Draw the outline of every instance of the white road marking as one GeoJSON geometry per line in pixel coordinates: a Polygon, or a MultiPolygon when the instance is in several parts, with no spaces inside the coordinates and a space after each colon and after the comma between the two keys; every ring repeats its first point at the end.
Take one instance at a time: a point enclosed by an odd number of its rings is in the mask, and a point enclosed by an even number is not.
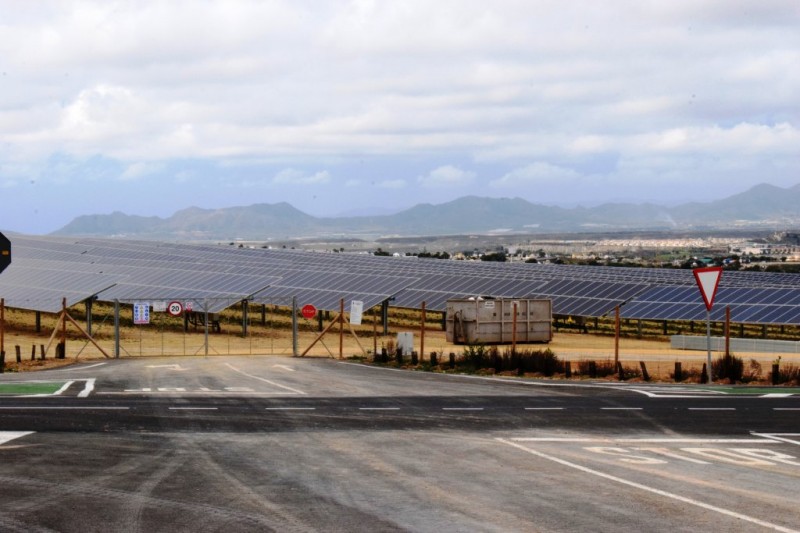
{"type": "Polygon", "coordinates": [[[0,410],[85,410],[89,411],[94,410],[129,410],[131,407],[123,406],[80,406],[82,407],[74,406],[0,406],[0,410]]]}
{"type": "Polygon", "coordinates": [[[689,407],[688,410],[693,411],[735,411],[736,409],[737,408],[727,407],[689,407]]]}
{"type": "MultiPolygon", "coordinates": [[[[53,395],[60,395],[68,389],[74,382],[75,381],[68,381],[57,391],[52,394],[53,395]]],[[[37,396],[41,396],[39,395],[34,395],[37,396]]]]}
{"type": "Polygon", "coordinates": [[[727,438],[613,438],[591,437],[528,437],[511,438],[509,440],[517,442],[542,442],[567,443],[571,442],[578,443],[609,443],[646,444],[650,443],[655,444],[766,444],[775,443],[766,435],[753,433],[753,435],[764,438],[749,438],[745,439],[727,438]]]}
{"type": "Polygon", "coordinates": [[[641,410],[644,408],[638,407],[602,407],[601,410],[641,410]]]}
{"type": "Polygon", "coordinates": [[[778,411],[800,411],[800,408],[773,408],[773,410],[778,411]]]}
{"type": "Polygon", "coordinates": [[[769,439],[773,439],[777,441],[782,442],[793,444],[800,445],[800,439],[797,440],[788,438],[789,437],[800,437],[800,433],[779,433],[775,434],[767,433],[757,433],[753,432],[752,435],[762,437],[769,439]]]}
{"type": "Polygon", "coordinates": [[[691,498],[645,485],[599,471],[534,450],[506,439],[498,438],[497,441],[513,447],[543,459],[599,477],[634,488],[695,506],[727,516],[740,520],[785,533],[800,533],[800,530],[796,530],[775,524],[747,515],[716,506],[691,498]]]}
{"type": "Polygon", "coordinates": [[[165,364],[161,365],[147,365],[147,368],[164,368],[177,371],[183,371],[187,370],[187,369],[180,366],[180,364],[165,364]]]}
{"type": "Polygon", "coordinates": [[[218,410],[218,408],[216,407],[169,407],[169,410],[218,410]]]}
{"type": "Polygon", "coordinates": [[[292,368],[285,365],[275,364],[273,367],[282,369],[290,372],[294,372],[295,370],[292,368]]]}
{"type": "Polygon", "coordinates": [[[35,432],[29,431],[0,431],[0,446],[8,442],[34,433],[35,432]]]}
{"type": "Polygon", "coordinates": [[[264,409],[266,410],[270,410],[275,411],[286,410],[293,411],[291,410],[304,411],[312,411],[317,409],[314,407],[268,407],[264,409]]]}
{"type": "Polygon", "coordinates": [[[793,395],[792,393],[770,393],[759,396],[762,398],[782,398],[789,397],[793,395]]]}
{"type": "Polygon", "coordinates": [[[274,386],[290,391],[295,394],[306,395],[306,393],[302,391],[283,385],[274,382],[261,377],[249,374],[233,366],[226,362],[226,366],[227,366],[234,371],[248,377],[262,381],[274,386]]]}
{"type": "Polygon", "coordinates": [[[83,398],[88,397],[94,389],[95,385],[95,378],[88,378],[86,382],[84,389],[78,394],[78,397],[83,398]]]}
{"type": "Polygon", "coordinates": [[[360,410],[367,411],[398,411],[401,409],[397,407],[362,407],[358,409],[360,410]]]}
{"type": "Polygon", "coordinates": [[[107,364],[106,362],[102,362],[98,363],[85,366],[81,365],[72,367],[68,367],[55,370],[61,372],[67,372],[79,370],[82,371],[88,369],[98,367],[107,364]]]}
{"type": "Polygon", "coordinates": [[[442,410],[447,411],[481,411],[485,408],[479,407],[454,407],[450,408],[444,407],[446,408],[442,408],[442,410]]]}
{"type": "Polygon", "coordinates": [[[562,407],[526,407],[525,410],[564,410],[564,408],[562,407]]]}

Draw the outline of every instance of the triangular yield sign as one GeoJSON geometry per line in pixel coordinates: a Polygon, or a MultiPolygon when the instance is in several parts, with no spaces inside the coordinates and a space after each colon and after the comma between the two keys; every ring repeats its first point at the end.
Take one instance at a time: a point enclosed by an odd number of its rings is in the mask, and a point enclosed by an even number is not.
{"type": "Polygon", "coordinates": [[[705,304],[708,311],[711,311],[716,293],[721,277],[723,268],[719,267],[709,267],[694,269],[693,273],[705,304]]]}

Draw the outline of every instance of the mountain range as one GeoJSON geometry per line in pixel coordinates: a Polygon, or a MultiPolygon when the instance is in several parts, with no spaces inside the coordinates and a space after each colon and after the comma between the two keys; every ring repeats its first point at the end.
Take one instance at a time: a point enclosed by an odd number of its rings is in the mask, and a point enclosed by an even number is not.
{"type": "Polygon", "coordinates": [[[742,193],[708,203],[689,203],[667,208],[655,204],[610,203],[592,207],[567,208],[535,204],[519,198],[488,198],[468,196],[438,205],[423,203],[392,215],[340,217],[313,217],[284,202],[217,209],[188,208],[178,211],[168,218],[136,216],[119,212],[79,216],[53,234],[67,236],[120,236],[143,239],[190,240],[271,240],[346,236],[372,238],[378,236],[449,235],[507,233],[529,233],[647,230],[728,229],[738,227],[786,227],[800,224],[800,184],[786,188],[761,183],[742,193]]]}

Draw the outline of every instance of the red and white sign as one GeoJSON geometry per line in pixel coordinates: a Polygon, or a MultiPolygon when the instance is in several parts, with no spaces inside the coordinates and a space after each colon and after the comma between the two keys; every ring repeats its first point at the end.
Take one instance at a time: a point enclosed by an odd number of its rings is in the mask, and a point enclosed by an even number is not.
{"type": "Polygon", "coordinates": [[[308,319],[312,319],[317,313],[316,307],[311,304],[305,304],[301,309],[301,313],[304,318],[308,319]]]}
{"type": "Polygon", "coordinates": [[[167,306],[167,313],[173,316],[180,316],[183,311],[183,306],[180,302],[176,301],[171,301],[167,306]]]}
{"type": "Polygon", "coordinates": [[[723,270],[720,266],[694,269],[693,272],[694,276],[701,293],[704,302],[708,311],[712,310],[714,300],[723,270]]]}

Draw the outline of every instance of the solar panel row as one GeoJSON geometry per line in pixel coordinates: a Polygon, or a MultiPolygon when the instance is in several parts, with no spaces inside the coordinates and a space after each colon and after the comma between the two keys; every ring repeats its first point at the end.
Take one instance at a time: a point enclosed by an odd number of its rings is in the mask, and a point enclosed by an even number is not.
{"type": "MultiPolygon", "coordinates": [[[[294,296],[300,305],[310,303],[321,309],[338,310],[340,301],[362,300],[366,310],[387,300],[395,307],[419,308],[424,300],[429,310],[444,310],[448,298],[482,295],[525,298],[544,297],[552,299],[554,313],[589,317],[607,315],[621,304],[623,317],[668,320],[705,318],[705,309],[690,270],[682,270],[434,260],[370,256],[366,254],[323,253],[281,249],[252,249],[226,245],[162,243],[109,239],[12,236],[15,260],[0,278],[0,296],[5,297],[8,306],[51,312],[59,310],[62,297],[67,297],[70,305],[95,295],[101,301],[153,299],[204,300],[213,313],[242,300],[265,304],[287,305],[294,296]]],[[[800,275],[754,272],[725,272],[721,280],[715,312],[730,304],[737,322],[796,324],[800,315],[800,275]]]]}

